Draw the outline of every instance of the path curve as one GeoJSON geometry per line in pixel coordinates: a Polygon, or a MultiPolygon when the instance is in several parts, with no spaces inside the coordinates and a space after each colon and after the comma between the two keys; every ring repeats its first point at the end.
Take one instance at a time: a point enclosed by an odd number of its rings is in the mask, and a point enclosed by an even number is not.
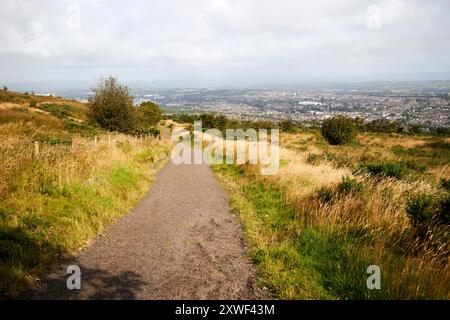
{"type": "Polygon", "coordinates": [[[175,165],[170,162],[158,173],[156,182],[137,208],[119,221],[77,256],[56,268],[41,285],[35,298],[40,299],[267,299],[270,295],[256,285],[254,268],[247,255],[238,218],[229,211],[227,196],[216,181],[208,165],[175,165]],[[68,265],[79,265],[81,269],[81,290],[68,290],[66,286],[67,275],[65,271],[68,265]]]}

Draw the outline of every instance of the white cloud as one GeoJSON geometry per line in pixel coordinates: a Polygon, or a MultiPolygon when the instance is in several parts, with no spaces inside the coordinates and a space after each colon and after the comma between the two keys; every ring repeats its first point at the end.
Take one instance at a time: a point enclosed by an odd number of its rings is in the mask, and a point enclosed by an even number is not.
{"type": "Polygon", "coordinates": [[[126,69],[137,78],[144,79],[150,75],[155,78],[195,77],[196,75],[217,80],[221,77],[244,78],[276,77],[303,78],[316,74],[337,76],[341,74],[370,74],[384,72],[399,72],[450,71],[450,41],[449,2],[436,0],[429,1],[405,0],[362,1],[350,0],[336,1],[258,0],[204,0],[192,1],[174,0],[162,2],[138,0],[122,1],[101,1],[3,0],[0,17],[0,74],[7,75],[15,74],[16,80],[23,76],[21,69],[40,68],[40,74],[51,74],[56,67],[77,79],[94,72],[112,73],[126,69]],[[367,15],[370,7],[379,9],[369,29],[367,15]]]}

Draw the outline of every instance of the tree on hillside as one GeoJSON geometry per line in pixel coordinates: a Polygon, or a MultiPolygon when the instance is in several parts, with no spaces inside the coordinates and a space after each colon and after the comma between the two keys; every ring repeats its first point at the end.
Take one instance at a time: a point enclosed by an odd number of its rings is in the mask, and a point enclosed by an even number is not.
{"type": "Polygon", "coordinates": [[[291,118],[280,121],[279,125],[281,130],[284,132],[293,132],[295,129],[295,125],[291,118]]]}
{"type": "Polygon", "coordinates": [[[400,131],[400,125],[398,122],[389,120],[389,119],[384,118],[380,118],[372,121],[366,124],[365,125],[364,127],[367,131],[374,132],[391,133],[400,131]]]}
{"type": "Polygon", "coordinates": [[[326,120],[323,122],[321,132],[324,137],[330,144],[335,145],[344,144],[351,141],[355,137],[357,132],[355,123],[353,119],[347,116],[339,115],[326,120]]]}
{"type": "Polygon", "coordinates": [[[162,112],[159,106],[155,103],[148,101],[150,102],[144,102],[140,104],[136,111],[136,119],[138,130],[142,132],[149,133],[153,130],[153,128],[162,118],[162,112]]]}
{"type": "Polygon", "coordinates": [[[8,87],[6,86],[4,86],[3,89],[4,91],[8,91],[8,87]]]}
{"type": "Polygon", "coordinates": [[[115,77],[108,77],[110,78],[100,80],[96,86],[92,88],[92,95],[89,99],[89,117],[93,122],[97,123],[103,128],[111,131],[128,132],[132,131],[134,129],[135,121],[135,112],[131,95],[130,95],[128,87],[120,85],[115,77]]]}

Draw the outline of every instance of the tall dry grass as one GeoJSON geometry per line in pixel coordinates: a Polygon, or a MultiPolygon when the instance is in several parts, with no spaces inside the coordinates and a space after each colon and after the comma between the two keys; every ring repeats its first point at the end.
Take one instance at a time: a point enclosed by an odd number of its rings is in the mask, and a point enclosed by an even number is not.
{"type": "Polygon", "coordinates": [[[154,138],[146,138],[104,133],[94,137],[84,137],[70,134],[69,139],[53,139],[61,133],[58,129],[27,124],[22,121],[0,125],[0,228],[0,295],[18,297],[27,287],[32,286],[50,265],[62,257],[69,255],[80,249],[116,219],[130,210],[149,188],[155,173],[169,156],[169,146],[167,142],[154,138]],[[36,137],[47,137],[46,133],[51,138],[42,139],[37,143],[36,137]]]}
{"type": "MultiPolygon", "coordinates": [[[[321,139],[310,133],[282,136],[281,156],[283,165],[274,176],[260,176],[258,166],[245,165],[245,181],[241,188],[253,183],[262,184],[265,190],[255,201],[254,206],[263,208],[275,200],[266,200],[264,194],[274,188],[282,193],[283,199],[295,212],[295,218],[289,221],[285,230],[271,230],[272,238],[279,243],[279,247],[301,252],[314,250],[330,256],[331,261],[317,262],[322,278],[343,283],[331,283],[330,287],[336,286],[337,297],[368,297],[410,299],[450,299],[450,247],[447,234],[428,232],[425,238],[417,233],[406,210],[408,200],[420,194],[430,194],[439,197],[445,193],[437,183],[426,175],[401,179],[373,177],[352,169],[369,153],[379,160],[395,158],[390,148],[399,144],[410,147],[422,146],[426,141],[420,138],[395,136],[383,146],[385,139],[369,136],[369,146],[356,146],[332,147],[322,144],[321,139]],[[379,294],[372,295],[363,289],[358,293],[351,292],[359,282],[362,287],[365,270],[359,269],[370,264],[380,265],[382,271],[383,291],[379,294]],[[349,157],[349,165],[339,165],[325,157],[316,163],[309,162],[310,154],[322,155],[331,151],[349,157]],[[321,234],[326,244],[318,240],[309,245],[326,247],[293,249],[299,241],[312,232],[321,234]],[[345,193],[339,192],[339,186],[345,177],[363,186],[363,190],[345,193]],[[347,276],[334,277],[330,268],[332,264],[348,267],[347,276]],[[322,189],[334,195],[331,201],[325,201],[318,196],[322,189]],[[329,252],[333,242],[338,244],[335,254],[329,252]]],[[[262,264],[269,283],[277,287],[282,297],[305,297],[304,290],[290,283],[299,277],[290,279],[285,268],[291,268],[289,273],[294,274],[303,272],[290,264],[283,262],[288,257],[278,254],[273,258],[267,258],[262,264]]],[[[306,297],[328,296],[315,287],[306,297]]],[[[258,215],[254,215],[246,222],[257,226],[258,215]]],[[[266,233],[262,226],[258,232],[252,231],[252,235],[266,233]]],[[[444,167],[440,166],[440,173],[447,178],[444,167]]],[[[302,259],[298,257],[298,265],[306,265],[302,259]]],[[[265,250],[276,250],[267,245],[265,250]]]]}

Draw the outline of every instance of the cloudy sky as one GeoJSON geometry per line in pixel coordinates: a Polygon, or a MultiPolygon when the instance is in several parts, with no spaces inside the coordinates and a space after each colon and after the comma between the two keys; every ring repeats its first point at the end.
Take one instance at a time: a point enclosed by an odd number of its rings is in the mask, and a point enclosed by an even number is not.
{"type": "Polygon", "coordinates": [[[450,1],[440,0],[419,1],[409,0],[342,0],[338,1],[264,0],[171,0],[165,1],[125,0],[1,0],[0,15],[0,82],[41,81],[72,81],[91,82],[103,75],[115,75],[125,82],[140,82],[156,86],[223,85],[234,86],[258,84],[293,84],[303,81],[328,80],[336,81],[394,79],[399,75],[439,77],[440,73],[450,73],[450,1]]]}

